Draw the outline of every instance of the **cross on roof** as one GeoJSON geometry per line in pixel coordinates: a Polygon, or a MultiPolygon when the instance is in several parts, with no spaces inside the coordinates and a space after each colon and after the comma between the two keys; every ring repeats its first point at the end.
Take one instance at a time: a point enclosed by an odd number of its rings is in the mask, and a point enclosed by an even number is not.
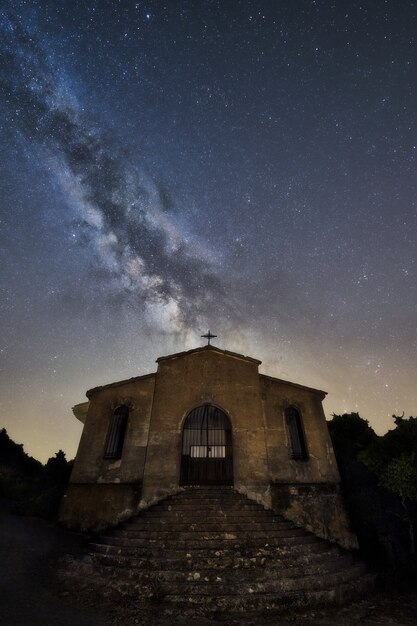
{"type": "Polygon", "coordinates": [[[202,338],[207,338],[207,345],[211,345],[210,342],[210,341],[212,338],[216,338],[217,336],[213,334],[212,335],[210,330],[208,330],[208,333],[204,335],[201,335],[202,338]]]}

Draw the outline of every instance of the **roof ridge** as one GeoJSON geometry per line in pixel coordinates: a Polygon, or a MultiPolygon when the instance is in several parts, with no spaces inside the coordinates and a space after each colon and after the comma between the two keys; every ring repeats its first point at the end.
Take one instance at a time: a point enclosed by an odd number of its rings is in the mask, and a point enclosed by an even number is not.
{"type": "Polygon", "coordinates": [[[190,354],[209,350],[229,356],[249,361],[260,365],[262,361],[242,354],[227,350],[222,349],[212,345],[207,345],[205,346],[199,347],[185,351],[164,356],[158,358],[156,361],[158,363],[162,361],[174,358],[179,358],[186,355],[190,354]]]}

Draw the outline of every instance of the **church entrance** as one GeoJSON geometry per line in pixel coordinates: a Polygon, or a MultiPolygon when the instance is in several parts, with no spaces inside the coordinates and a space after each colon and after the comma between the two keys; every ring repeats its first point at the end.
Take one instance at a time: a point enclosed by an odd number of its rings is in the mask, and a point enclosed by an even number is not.
{"type": "Polygon", "coordinates": [[[181,485],[233,485],[232,430],[230,420],[224,412],[212,405],[203,405],[192,410],[186,418],[183,431],[182,444],[181,471],[181,485]]]}

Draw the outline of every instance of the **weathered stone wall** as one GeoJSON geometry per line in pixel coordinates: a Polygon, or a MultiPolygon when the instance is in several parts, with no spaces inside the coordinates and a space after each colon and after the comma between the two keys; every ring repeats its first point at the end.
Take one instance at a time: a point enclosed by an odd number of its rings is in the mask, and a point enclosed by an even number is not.
{"type": "Polygon", "coordinates": [[[71,528],[83,531],[99,531],[109,526],[113,526],[124,520],[129,518],[137,512],[137,505],[140,498],[141,484],[99,483],[71,483],[61,503],[59,515],[60,522],[71,528]]]}
{"type": "Polygon", "coordinates": [[[232,426],[235,486],[260,501],[270,505],[269,490],[269,480],[258,371],[258,361],[225,353],[216,349],[204,349],[159,360],[151,422],[141,505],[146,506],[170,493],[178,491],[180,472],[182,429],[185,418],[192,409],[206,403],[217,406],[229,416],[232,426]]]}
{"type": "Polygon", "coordinates": [[[265,423],[265,431],[270,477],[272,481],[299,483],[339,482],[340,478],[322,406],[322,401],[325,393],[275,379],[265,376],[261,376],[262,398],[265,423]],[[308,451],[308,460],[292,460],[291,455],[291,449],[287,431],[285,425],[285,409],[290,406],[297,407],[302,420],[308,451]]]}
{"type": "Polygon", "coordinates": [[[296,483],[272,483],[271,487],[272,503],[272,508],[299,526],[308,530],[322,538],[336,542],[348,549],[358,549],[357,539],[351,528],[347,515],[340,485],[333,483],[302,484],[296,483]]]}
{"type": "Polygon", "coordinates": [[[330,539],[349,549],[358,548],[357,539],[351,530],[340,488],[340,478],[322,406],[323,392],[292,384],[265,376],[261,376],[262,394],[269,468],[271,480],[271,495],[273,508],[298,525],[325,539],[330,539]],[[285,409],[290,406],[296,407],[300,414],[308,450],[308,460],[295,460],[291,458],[291,447],[285,424],[285,409]]]}
{"type": "Polygon", "coordinates": [[[155,375],[151,375],[131,381],[94,390],[90,393],[90,404],[70,482],[142,482],[154,387],[155,375]],[[114,409],[121,404],[127,405],[129,409],[129,415],[123,450],[122,458],[117,460],[109,460],[104,458],[106,440],[114,409]]]}
{"type": "Polygon", "coordinates": [[[107,525],[116,523],[126,516],[124,512],[130,510],[132,515],[136,511],[140,495],[147,447],[147,443],[155,380],[155,374],[93,390],[90,394],[90,403],[71,477],[70,485],[61,508],[60,519],[68,525],[83,527],[95,527],[100,523],[107,525]],[[129,415],[121,460],[104,459],[106,440],[114,409],[121,404],[129,406],[129,415]],[[102,502],[103,494],[106,494],[106,503],[102,502]],[[108,485],[107,491],[101,485],[108,485]]]}

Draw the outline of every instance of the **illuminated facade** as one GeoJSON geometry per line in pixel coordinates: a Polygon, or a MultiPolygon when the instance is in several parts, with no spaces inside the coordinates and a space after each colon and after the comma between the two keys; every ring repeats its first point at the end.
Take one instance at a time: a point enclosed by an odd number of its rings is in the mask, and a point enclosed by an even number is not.
{"type": "Polygon", "coordinates": [[[159,358],[157,372],[95,388],[86,393],[89,401],[75,406],[74,414],[85,423],[68,491],[61,508],[61,520],[72,527],[97,529],[116,524],[187,485],[206,485],[227,484],[267,507],[278,511],[297,523],[323,537],[332,539],[348,547],[354,547],[357,541],[350,531],[340,492],[338,471],[322,405],[326,392],[260,374],[258,360],[208,345],[204,347],[159,358]]]}

